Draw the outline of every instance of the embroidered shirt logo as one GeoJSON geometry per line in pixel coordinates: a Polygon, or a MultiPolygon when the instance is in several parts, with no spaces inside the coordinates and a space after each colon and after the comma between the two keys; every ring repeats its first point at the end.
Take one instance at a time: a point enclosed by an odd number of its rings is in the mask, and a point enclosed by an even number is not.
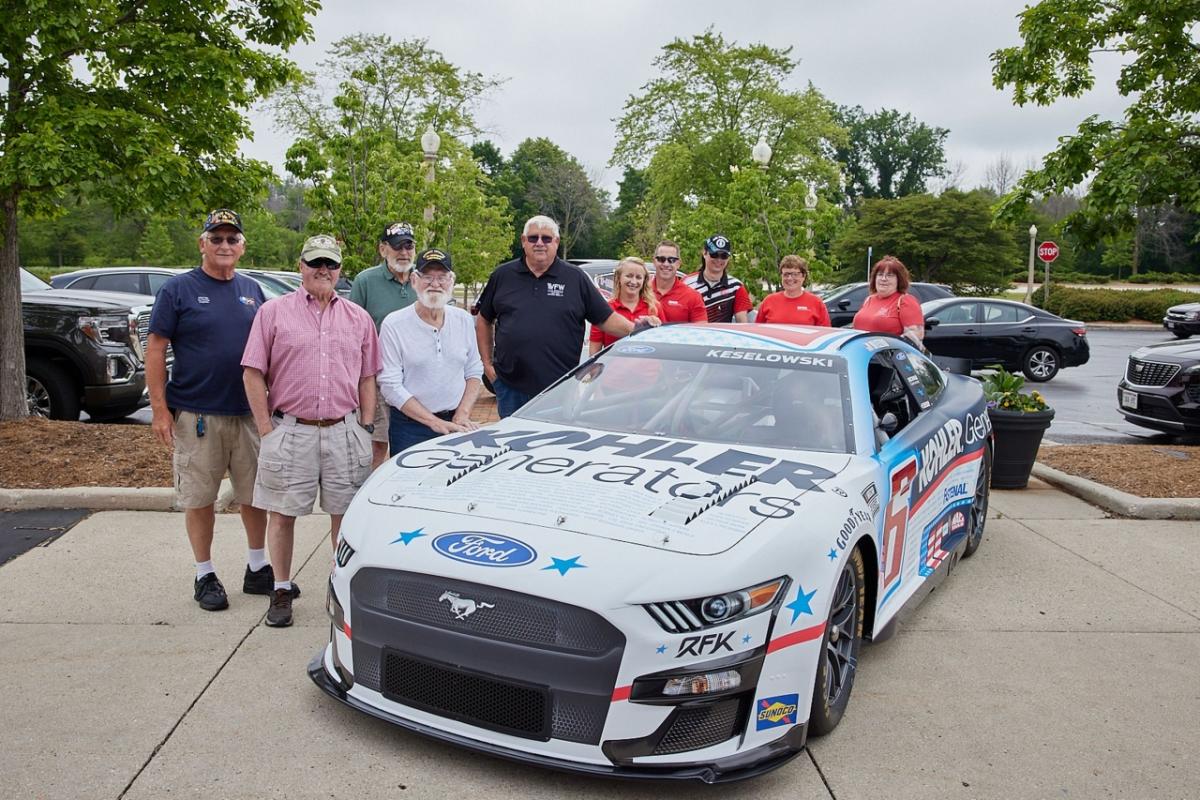
{"type": "Polygon", "coordinates": [[[552,297],[564,297],[565,284],[557,283],[546,283],[547,296],[552,297]]]}
{"type": "Polygon", "coordinates": [[[244,305],[249,306],[255,306],[256,302],[254,298],[249,297],[245,296],[239,296],[239,302],[244,305]]]}
{"type": "Polygon", "coordinates": [[[210,301],[208,296],[198,296],[196,301],[200,304],[209,304],[210,301]]]}

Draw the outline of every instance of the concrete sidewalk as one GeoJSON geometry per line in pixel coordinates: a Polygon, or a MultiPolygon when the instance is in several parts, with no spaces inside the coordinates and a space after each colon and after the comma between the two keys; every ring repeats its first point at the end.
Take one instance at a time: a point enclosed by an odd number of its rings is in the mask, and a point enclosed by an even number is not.
{"type": "Polygon", "coordinates": [[[1200,794],[1200,680],[1200,538],[1194,522],[1112,520],[1096,508],[1035,480],[1027,491],[994,492],[986,539],[976,557],[963,563],[889,643],[865,647],[849,711],[834,735],[810,742],[810,751],[766,777],[730,786],[640,784],[580,778],[516,765],[425,740],[339,706],[308,681],[304,667],[329,634],[322,604],[330,557],[323,516],[308,517],[297,526],[297,560],[303,595],[296,603],[296,626],[278,631],[260,625],[268,600],[239,594],[244,542],[235,515],[220,515],[215,560],[232,598],[229,611],[205,614],[191,601],[189,565],[180,515],[152,512],[102,512],[90,517],[49,546],[34,549],[0,568],[0,773],[4,798],[487,798],[838,798],[1194,798],[1200,794]]]}

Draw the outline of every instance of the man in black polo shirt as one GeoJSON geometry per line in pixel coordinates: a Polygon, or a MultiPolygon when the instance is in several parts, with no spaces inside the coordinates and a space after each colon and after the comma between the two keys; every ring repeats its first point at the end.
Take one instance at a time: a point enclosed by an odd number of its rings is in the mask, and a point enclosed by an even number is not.
{"type": "Polygon", "coordinates": [[[585,319],[613,336],[626,336],[635,329],[632,322],[615,313],[583,271],[556,257],[560,231],[556,222],[547,216],[534,216],[525,223],[521,240],[525,256],[502,264],[493,271],[479,299],[476,333],[483,366],[497,397],[499,416],[507,417],[580,362],[585,319]]]}

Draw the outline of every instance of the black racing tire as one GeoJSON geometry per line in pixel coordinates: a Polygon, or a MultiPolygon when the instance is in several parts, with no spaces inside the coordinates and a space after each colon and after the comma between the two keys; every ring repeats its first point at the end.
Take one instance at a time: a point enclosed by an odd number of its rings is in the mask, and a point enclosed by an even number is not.
{"type": "Polygon", "coordinates": [[[63,369],[52,363],[36,360],[26,362],[26,393],[29,415],[58,420],[78,420],[80,413],[80,397],[74,381],[63,369]]]}
{"type": "Polygon", "coordinates": [[[1049,345],[1035,345],[1028,350],[1022,360],[1022,370],[1026,378],[1032,382],[1045,382],[1051,380],[1059,371],[1061,364],[1061,357],[1057,349],[1049,345]]]}
{"type": "Polygon", "coordinates": [[[855,547],[845,561],[836,581],[821,647],[812,699],[808,729],[810,736],[822,736],[831,732],[839,723],[847,707],[854,682],[863,635],[866,599],[865,564],[860,547],[855,547]]]}
{"type": "Polygon", "coordinates": [[[1180,340],[1187,339],[1192,335],[1191,333],[1178,330],[1173,330],[1171,332],[1175,338],[1180,340]]]}
{"type": "Polygon", "coordinates": [[[970,511],[968,522],[966,547],[962,557],[967,558],[974,554],[981,544],[986,523],[989,500],[992,460],[992,444],[986,443],[984,449],[979,473],[977,480],[974,499],[970,511]]]}

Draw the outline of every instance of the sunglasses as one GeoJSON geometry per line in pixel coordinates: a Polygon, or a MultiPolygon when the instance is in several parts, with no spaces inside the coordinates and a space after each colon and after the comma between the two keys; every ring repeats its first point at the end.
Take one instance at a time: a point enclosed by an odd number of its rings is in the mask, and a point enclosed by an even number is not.
{"type": "Polygon", "coordinates": [[[314,270],[325,268],[331,271],[336,271],[341,268],[341,264],[325,259],[319,259],[313,262],[301,262],[307,267],[314,270]]]}
{"type": "Polygon", "coordinates": [[[397,241],[391,240],[386,241],[393,249],[400,250],[415,250],[415,242],[412,240],[397,241]]]}
{"type": "Polygon", "coordinates": [[[555,237],[551,235],[526,235],[525,238],[529,244],[536,244],[539,240],[543,244],[549,244],[553,242],[555,237]]]}
{"type": "Polygon", "coordinates": [[[731,253],[727,251],[718,251],[714,253],[710,253],[710,257],[714,259],[721,260],[726,260],[731,257],[731,253]]]}
{"type": "Polygon", "coordinates": [[[675,264],[679,262],[681,258],[674,256],[663,256],[655,255],[654,260],[659,263],[670,264],[675,264]]]}
{"type": "Polygon", "coordinates": [[[239,235],[230,235],[225,237],[209,235],[206,239],[211,243],[218,246],[224,244],[228,244],[235,247],[243,241],[243,237],[239,235]]]}

